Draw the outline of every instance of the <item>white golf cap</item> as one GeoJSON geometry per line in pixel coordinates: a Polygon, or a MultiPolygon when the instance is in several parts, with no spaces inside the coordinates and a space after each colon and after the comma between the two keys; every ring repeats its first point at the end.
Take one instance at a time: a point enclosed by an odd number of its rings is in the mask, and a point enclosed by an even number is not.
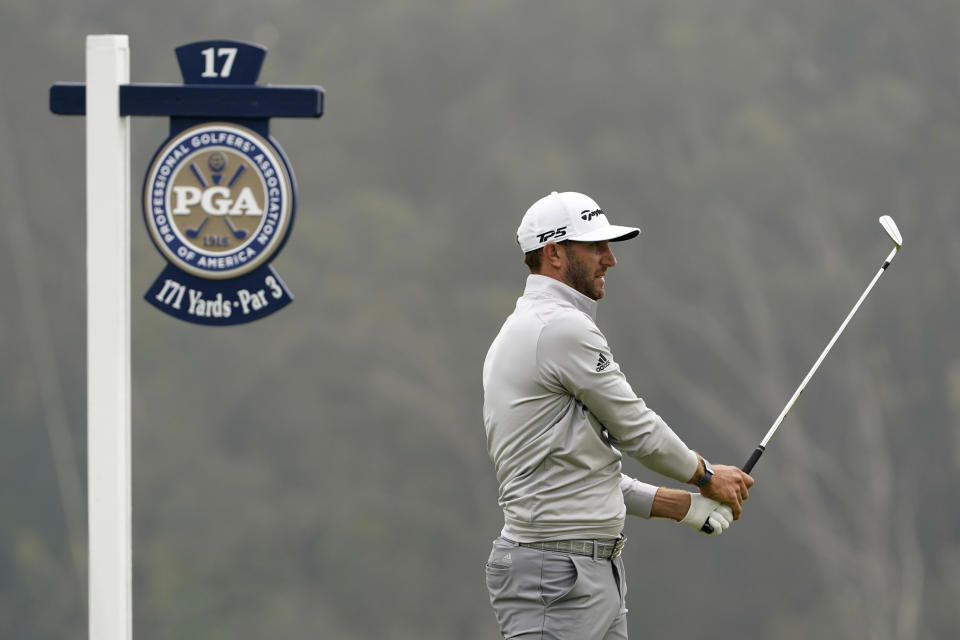
{"type": "Polygon", "coordinates": [[[606,241],[620,241],[635,238],[640,232],[640,228],[620,226],[610,224],[604,212],[594,200],[582,193],[572,192],[559,193],[555,191],[536,202],[527,210],[517,231],[517,240],[524,253],[536,250],[551,242],[570,240],[583,242],[606,241]]]}

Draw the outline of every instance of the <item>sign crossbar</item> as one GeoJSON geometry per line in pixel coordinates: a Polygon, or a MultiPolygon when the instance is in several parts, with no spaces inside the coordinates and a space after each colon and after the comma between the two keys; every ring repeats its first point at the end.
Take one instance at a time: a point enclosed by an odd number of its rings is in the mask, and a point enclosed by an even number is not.
{"type": "MultiPolygon", "coordinates": [[[[323,91],[320,87],[271,85],[267,86],[233,85],[185,85],[139,83],[120,85],[120,115],[135,116],[227,117],[252,118],[287,117],[317,118],[323,115],[323,91]]],[[[84,84],[63,82],[52,85],[50,92],[50,110],[57,115],[84,115],[86,111],[86,88],[84,84]]]]}

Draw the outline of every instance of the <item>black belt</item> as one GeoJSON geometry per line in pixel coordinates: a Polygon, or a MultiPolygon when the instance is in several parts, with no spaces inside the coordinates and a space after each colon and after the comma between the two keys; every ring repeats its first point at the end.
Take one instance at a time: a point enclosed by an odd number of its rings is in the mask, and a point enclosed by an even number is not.
{"type": "Polygon", "coordinates": [[[599,559],[612,559],[618,557],[621,553],[627,537],[621,535],[618,539],[610,540],[601,540],[579,539],[553,541],[518,543],[519,546],[541,550],[589,556],[599,559]]]}

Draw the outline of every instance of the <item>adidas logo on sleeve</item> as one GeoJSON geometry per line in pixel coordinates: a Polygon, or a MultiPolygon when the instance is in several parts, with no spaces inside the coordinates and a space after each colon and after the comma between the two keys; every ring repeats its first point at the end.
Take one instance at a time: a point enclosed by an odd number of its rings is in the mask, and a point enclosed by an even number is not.
{"type": "Polygon", "coordinates": [[[603,353],[600,353],[596,367],[596,372],[602,372],[612,364],[612,360],[605,357],[603,353]]]}

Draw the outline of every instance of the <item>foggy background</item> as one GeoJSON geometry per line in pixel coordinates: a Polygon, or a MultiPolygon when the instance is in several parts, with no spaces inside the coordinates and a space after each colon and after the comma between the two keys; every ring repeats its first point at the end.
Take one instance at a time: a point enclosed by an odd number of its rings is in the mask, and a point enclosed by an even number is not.
{"type": "MultiPolygon", "coordinates": [[[[552,190],[578,190],[593,196],[614,222],[642,227],[639,240],[614,247],[620,263],[610,274],[598,321],[634,388],[687,442],[715,463],[743,464],[892,247],[876,219],[892,214],[906,243],[801,398],[754,472],[757,482],[741,520],[717,540],[668,521],[627,521],[630,630],[635,637],[846,638],[947,638],[960,626],[960,513],[960,370],[957,281],[960,271],[960,4],[941,0],[787,0],[548,2],[493,0],[272,1],[0,0],[0,484],[0,638],[39,640],[86,637],[85,219],[83,118],[51,115],[47,94],[54,81],[83,81],[86,34],[130,34],[131,82],[181,82],[173,48],[207,38],[251,41],[269,48],[260,83],[323,85],[327,106],[322,119],[272,119],[271,132],[290,160],[300,188],[293,233],[273,264],[296,297],[293,304],[259,323],[216,329],[182,323],[149,306],[141,297],[165,265],[144,227],[139,196],[148,161],[168,136],[167,118],[136,118],[132,124],[132,279],[134,636],[138,639],[494,639],[498,634],[484,585],[482,565],[502,522],[482,428],[480,370],[486,348],[521,292],[526,271],[512,237],[526,207],[552,190]]],[[[625,470],[650,483],[666,482],[629,459],[625,470]]]]}

